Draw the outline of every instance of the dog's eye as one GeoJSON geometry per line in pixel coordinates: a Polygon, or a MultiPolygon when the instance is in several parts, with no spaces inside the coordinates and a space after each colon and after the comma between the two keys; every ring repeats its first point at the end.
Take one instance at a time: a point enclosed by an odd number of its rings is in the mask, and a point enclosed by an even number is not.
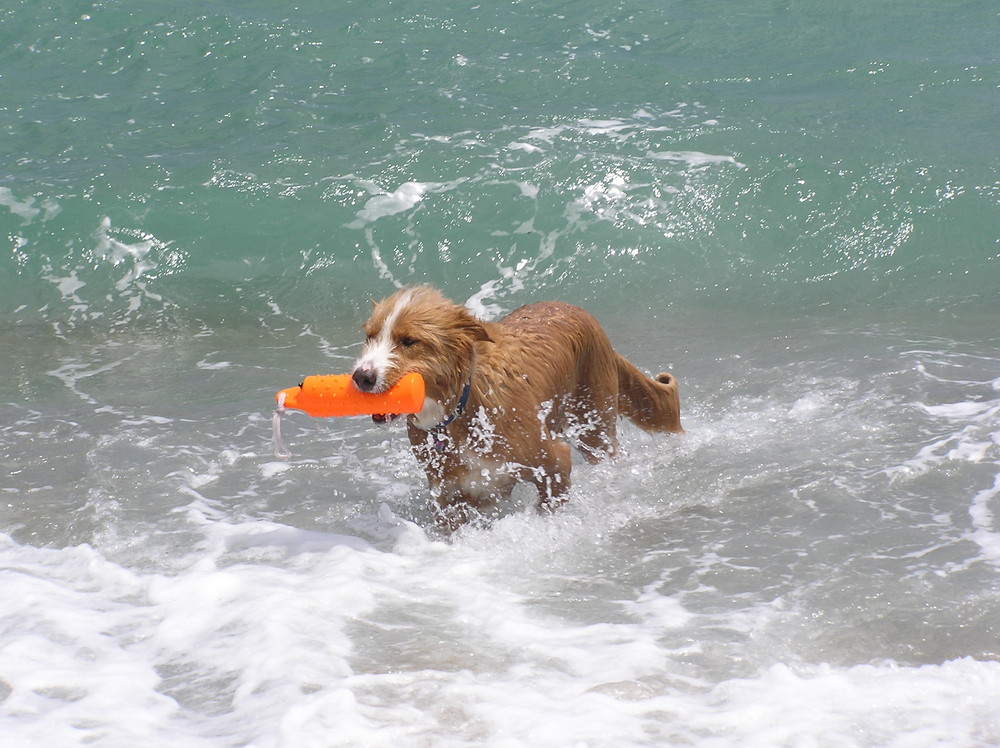
{"type": "Polygon", "coordinates": [[[418,344],[419,341],[411,337],[404,337],[399,340],[401,346],[408,348],[418,344]]]}

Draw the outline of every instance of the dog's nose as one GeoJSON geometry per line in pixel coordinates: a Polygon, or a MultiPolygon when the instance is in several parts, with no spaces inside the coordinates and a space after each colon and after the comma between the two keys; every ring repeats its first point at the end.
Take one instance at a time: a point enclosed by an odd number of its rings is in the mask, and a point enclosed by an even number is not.
{"type": "Polygon", "coordinates": [[[354,383],[358,390],[365,392],[373,392],[377,383],[377,376],[375,370],[370,367],[359,367],[354,370],[352,377],[354,383]]]}

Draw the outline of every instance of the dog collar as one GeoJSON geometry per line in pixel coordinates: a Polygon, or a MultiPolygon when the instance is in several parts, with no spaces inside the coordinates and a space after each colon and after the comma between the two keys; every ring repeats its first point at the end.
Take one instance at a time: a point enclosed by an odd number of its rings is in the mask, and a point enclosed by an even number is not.
{"type": "Polygon", "coordinates": [[[430,430],[435,450],[439,452],[443,452],[447,445],[445,434],[446,428],[460,416],[468,402],[471,392],[472,379],[471,375],[464,387],[457,406],[450,416],[441,423],[430,430]]]}
{"type": "Polygon", "coordinates": [[[454,412],[444,421],[435,428],[442,429],[446,427],[461,415],[470,398],[472,380],[471,375],[464,387],[458,404],[454,412]]]}

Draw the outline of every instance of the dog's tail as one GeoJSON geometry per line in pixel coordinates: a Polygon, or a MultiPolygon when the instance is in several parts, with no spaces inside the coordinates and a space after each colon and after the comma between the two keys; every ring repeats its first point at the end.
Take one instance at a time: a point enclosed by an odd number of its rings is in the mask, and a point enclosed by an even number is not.
{"type": "Polygon", "coordinates": [[[646,376],[627,360],[616,353],[619,385],[618,404],[619,413],[627,417],[643,429],[658,432],[682,432],[680,417],[680,406],[677,379],[671,374],[666,372],[658,373],[654,380],[646,376]]]}

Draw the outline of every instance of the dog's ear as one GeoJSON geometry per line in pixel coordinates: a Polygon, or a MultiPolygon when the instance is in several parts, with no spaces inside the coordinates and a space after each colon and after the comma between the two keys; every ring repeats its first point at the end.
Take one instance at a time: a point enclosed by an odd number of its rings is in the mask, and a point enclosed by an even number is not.
{"type": "Polygon", "coordinates": [[[474,341],[494,342],[490,336],[486,327],[482,322],[474,316],[466,309],[461,307],[457,307],[461,318],[460,327],[469,334],[474,341]]]}
{"type": "Polygon", "coordinates": [[[488,331],[483,323],[477,319],[473,318],[474,326],[473,333],[475,341],[494,342],[490,336],[488,331]]]}

